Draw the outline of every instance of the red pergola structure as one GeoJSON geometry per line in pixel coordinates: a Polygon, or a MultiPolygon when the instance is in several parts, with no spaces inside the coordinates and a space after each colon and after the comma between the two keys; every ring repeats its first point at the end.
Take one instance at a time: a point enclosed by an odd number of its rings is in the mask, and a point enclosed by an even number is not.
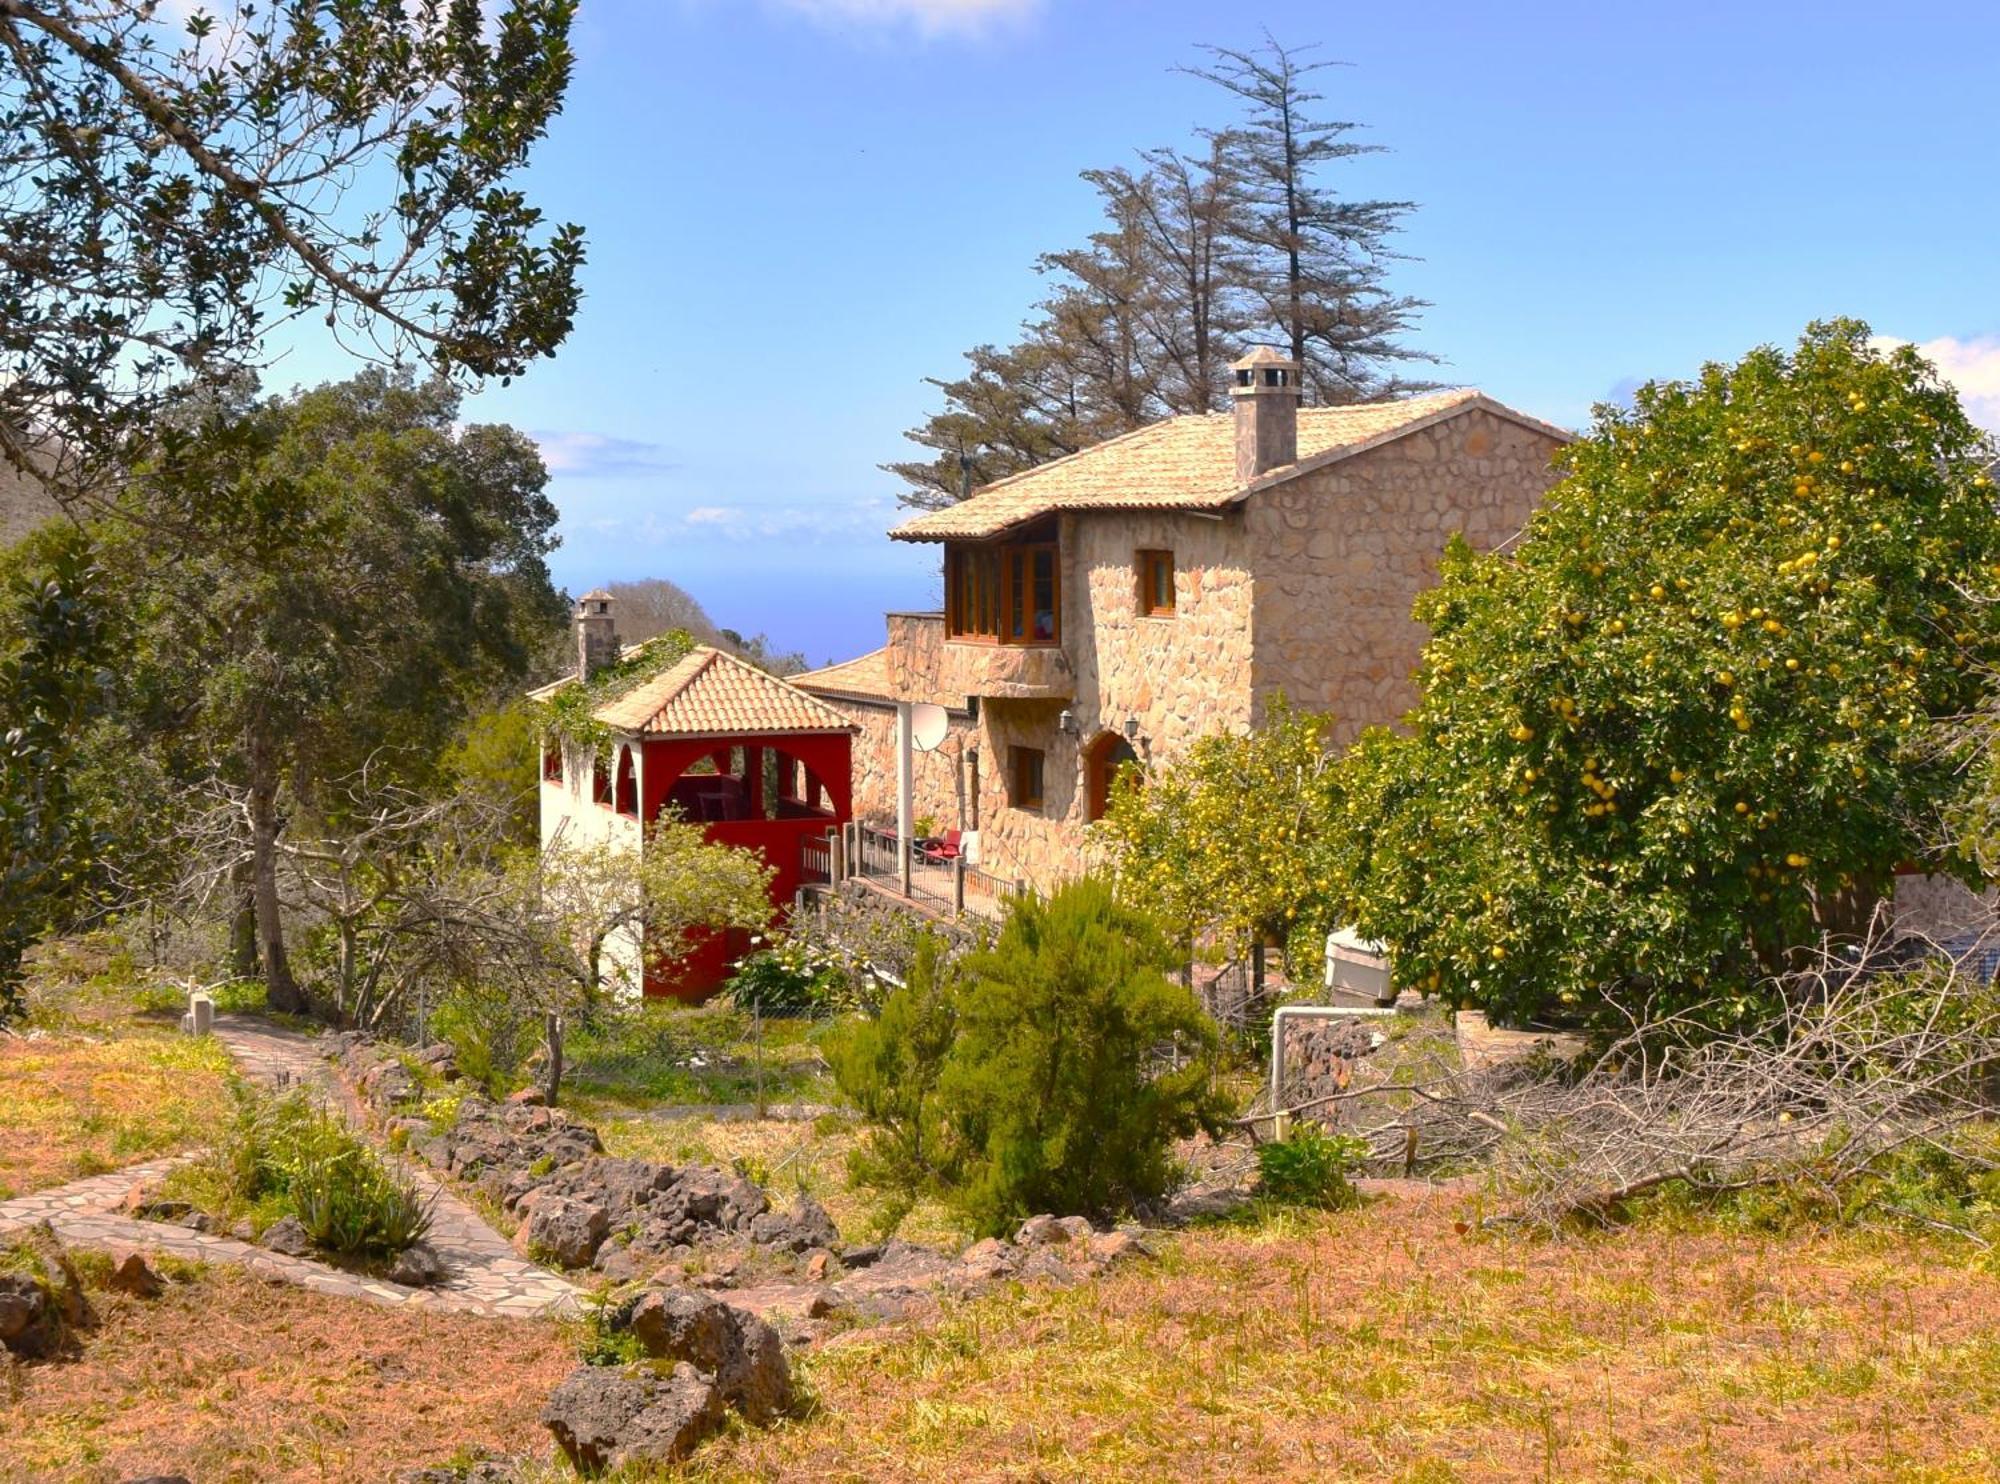
{"type": "MultiPolygon", "coordinates": [[[[607,807],[638,819],[645,830],[669,807],[702,828],[709,842],[755,849],[773,869],[772,900],[780,910],[788,909],[803,882],[824,878],[807,856],[852,817],[851,741],[856,729],[843,715],[821,700],[720,650],[700,645],[672,667],[598,709],[593,716],[613,734],[607,807]]],[[[667,975],[653,967],[654,945],[648,945],[645,994],[697,1001],[714,993],[749,946],[741,934],[704,934],[667,975]]]]}

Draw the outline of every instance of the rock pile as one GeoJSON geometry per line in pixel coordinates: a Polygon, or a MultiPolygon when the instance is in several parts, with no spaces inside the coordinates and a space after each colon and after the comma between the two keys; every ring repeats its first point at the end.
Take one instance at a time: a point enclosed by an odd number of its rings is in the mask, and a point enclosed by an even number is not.
{"type": "Polygon", "coordinates": [[[648,1359],[623,1366],[582,1366],[561,1383],[545,1407],[541,1418],[570,1462],[583,1474],[677,1461],[721,1425],[732,1408],[754,1425],[772,1422],[793,1404],[791,1376],[779,1335],[762,1319],[693,1289],[652,1288],[629,1296],[605,1316],[608,1332],[631,1337],[648,1359]]]}
{"type": "MultiPolygon", "coordinates": [[[[670,1259],[685,1257],[702,1244],[729,1238],[795,1254],[834,1246],[839,1236],[823,1209],[806,1197],[790,1212],[774,1211],[764,1191],[738,1174],[708,1165],[679,1166],[605,1156],[596,1130],[566,1113],[530,1102],[497,1104],[473,1092],[459,1097],[450,1124],[437,1129],[429,1119],[408,1116],[407,1108],[422,1092],[422,1083],[399,1058],[363,1040],[343,1036],[336,1041],[357,1089],[405,1139],[405,1147],[435,1167],[474,1186],[489,1200],[521,1218],[515,1244],[522,1253],[571,1269],[594,1267],[619,1281],[649,1276],[670,1259]]],[[[416,1052],[415,1061],[442,1078],[457,1075],[448,1046],[416,1052]]]]}
{"type": "MultiPolygon", "coordinates": [[[[1375,1027],[1355,1019],[1305,1019],[1288,1021],[1285,1026],[1285,1097],[1288,1105],[1299,1106],[1335,1096],[1349,1088],[1362,1063],[1384,1044],[1385,1038],[1375,1027]]],[[[1326,1109],[1338,1106],[1334,1103],[1325,1103],[1326,1109]]]]}
{"type": "Polygon", "coordinates": [[[89,1323],[93,1317],[77,1272],[49,1226],[44,1222],[14,1239],[6,1271],[0,1271],[0,1349],[26,1359],[46,1358],[63,1352],[73,1331],[89,1323]]]}

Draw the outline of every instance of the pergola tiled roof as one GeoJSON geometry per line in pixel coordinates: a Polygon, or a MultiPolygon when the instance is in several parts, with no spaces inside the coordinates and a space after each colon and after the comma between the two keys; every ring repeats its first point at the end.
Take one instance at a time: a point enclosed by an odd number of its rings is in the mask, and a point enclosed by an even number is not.
{"type": "Polygon", "coordinates": [[[1177,415],[988,485],[961,502],[910,520],[890,533],[896,539],[915,542],[984,538],[1062,511],[1216,509],[1264,488],[1402,436],[1475,405],[1567,441],[1571,435],[1504,406],[1474,389],[1461,389],[1389,402],[1299,409],[1297,427],[1298,461],[1271,470],[1247,486],[1237,479],[1233,414],[1177,415]]]}
{"type": "Polygon", "coordinates": [[[676,664],[593,711],[594,720],[615,731],[661,737],[738,736],[852,731],[852,724],[833,707],[793,685],[713,647],[697,646],[676,664]]]}
{"type": "Polygon", "coordinates": [[[869,699],[891,698],[887,659],[889,650],[885,646],[849,661],[828,666],[791,677],[791,683],[815,693],[869,699]]]}

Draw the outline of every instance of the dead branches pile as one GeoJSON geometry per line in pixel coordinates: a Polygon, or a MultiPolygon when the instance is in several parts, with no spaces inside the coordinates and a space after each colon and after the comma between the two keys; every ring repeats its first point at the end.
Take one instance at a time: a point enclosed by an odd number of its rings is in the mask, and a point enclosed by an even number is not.
{"type": "Polygon", "coordinates": [[[1767,1023],[1723,1032],[1699,1012],[1635,1017],[1629,1029],[1568,1064],[1547,1058],[1473,1067],[1443,1052],[1437,1031],[1418,1032],[1336,1092],[1301,1101],[1291,1111],[1364,1136],[1385,1168],[1485,1171],[1507,1200],[1508,1219],[1553,1226],[1578,1218],[1611,1218],[1625,1202],[1673,1182],[1714,1194],[1781,1182],[1806,1182],[1831,1194],[1901,1150],[1929,1146],[1967,1157],[1958,1136],[1969,1124],[2000,1116],[2000,995],[1972,965],[1978,954],[1917,952],[1907,940],[1831,955],[1782,981],[1783,1010],[1767,1023]]]}

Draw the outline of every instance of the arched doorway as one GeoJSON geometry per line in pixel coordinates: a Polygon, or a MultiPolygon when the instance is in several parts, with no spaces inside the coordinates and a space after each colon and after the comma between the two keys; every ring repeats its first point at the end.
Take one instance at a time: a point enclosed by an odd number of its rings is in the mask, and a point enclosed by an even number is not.
{"type": "Polygon", "coordinates": [[[1104,818],[1109,808],[1113,783],[1120,769],[1127,765],[1138,766],[1138,758],[1130,743],[1121,735],[1109,731],[1098,734],[1086,751],[1087,819],[1093,822],[1104,818]]]}
{"type": "Polygon", "coordinates": [[[636,774],[634,749],[630,745],[619,747],[615,794],[615,812],[637,819],[640,812],[638,782],[636,774]]]}

